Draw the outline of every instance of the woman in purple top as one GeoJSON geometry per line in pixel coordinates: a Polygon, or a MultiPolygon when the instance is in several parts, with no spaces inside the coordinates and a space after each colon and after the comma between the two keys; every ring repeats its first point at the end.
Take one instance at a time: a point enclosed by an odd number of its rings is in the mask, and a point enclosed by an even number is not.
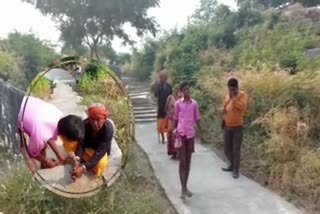
{"type": "Polygon", "coordinates": [[[196,123],[199,127],[200,116],[197,102],[191,98],[188,84],[185,82],[180,83],[180,90],[183,95],[183,97],[176,102],[175,107],[175,112],[174,119],[176,122],[175,127],[176,127],[175,131],[178,138],[181,142],[180,146],[178,148],[179,157],[180,161],[179,168],[179,172],[182,189],[182,194],[181,196],[184,200],[185,196],[191,197],[192,193],[188,190],[187,185],[187,181],[189,176],[191,161],[191,156],[194,151],[194,145],[195,131],[194,127],[196,123]]]}

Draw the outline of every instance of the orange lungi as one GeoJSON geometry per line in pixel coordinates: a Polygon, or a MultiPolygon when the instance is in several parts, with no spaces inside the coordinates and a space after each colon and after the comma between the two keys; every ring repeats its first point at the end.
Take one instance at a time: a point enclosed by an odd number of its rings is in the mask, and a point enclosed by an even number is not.
{"type": "Polygon", "coordinates": [[[157,127],[158,133],[162,133],[161,134],[168,132],[168,129],[169,121],[168,117],[164,117],[166,118],[158,118],[157,121],[157,127]]]}

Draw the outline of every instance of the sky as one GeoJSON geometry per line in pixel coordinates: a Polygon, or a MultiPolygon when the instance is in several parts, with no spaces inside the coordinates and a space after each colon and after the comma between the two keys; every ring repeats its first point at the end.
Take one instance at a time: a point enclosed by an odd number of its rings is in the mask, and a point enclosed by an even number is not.
{"type": "MultiPolygon", "coordinates": [[[[30,4],[24,3],[20,0],[3,0],[0,4],[0,37],[5,38],[8,33],[15,31],[26,33],[32,30],[40,39],[47,40],[54,44],[59,44],[59,36],[60,34],[51,18],[43,15],[30,4]]],[[[151,8],[148,12],[149,16],[153,16],[163,30],[169,30],[176,27],[180,28],[186,25],[188,20],[188,17],[193,14],[195,10],[199,7],[200,0],[160,0],[160,7],[156,8],[151,8]]],[[[130,47],[121,45],[122,41],[120,39],[116,39],[112,41],[113,48],[118,52],[130,52],[130,47]]],[[[143,38],[140,38],[135,35],[135,30],[126,24],[125,28],[126,32],[136,41],[138,46],[142,43],[143,38]]],[[[235,8],[235,0],[221,0],[218,1],[235,8]]]]}

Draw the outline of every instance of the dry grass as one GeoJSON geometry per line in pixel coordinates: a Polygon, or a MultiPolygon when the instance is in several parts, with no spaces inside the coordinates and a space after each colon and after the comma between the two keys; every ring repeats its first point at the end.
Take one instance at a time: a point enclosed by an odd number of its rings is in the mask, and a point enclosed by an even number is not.
{"type": "MultiPolygon", "coordinates": [[[[40,186],[37,182],[33,180],[30,174],[22,162],[15,163],[11,165],[11,170],[5,170],[6,178],[0,181],[0,211],[6,214],[41,213],[50,213],[54,214],[63,213],[67,214],[74,213],[85,214],[89,213],[124,214],[175,214],[177,213],[166,197],[161,187],[153,173],[149,162],[146,156],[139,147],[135,146],[132,153],[128,165],[124,170],[124,174],[109,188],[103,188],[97,195],[82,199],[71,199],[62,197],[51,192],[40,186]]],[[[5,156],[0,155],[0,163],[5,156]]]]}
{"type": "MultiPolygon", "coordinates": [[[[265,170],[269,171],[270,175],[268,180],[272,188],[277,191],[282,195],[288,197],[301,197],[304,207],[311,207],[319,204],[320,188],[317,188],[320,183],[320,151],[316,149],[312,143],[310,132],[310,120],[304,117],[303,113],[292,107],[285,109],[280,109],[266,115],[263,119],[259,118],[255,123],[262,123],[269,132],[269,138],[260,148],[264,158],[267,162],[269,166],[265,170]]],[[[315,212],[320,210],[317,209],[312,211],[315,212]]]]}
{"type": "Polygon", "coordinates": [[[131,103],[126,101],[128,95],[125,89],[125,96],[123,96],[120,88],[124,89],[123,83],[120,80],[120,87],[116,83],[109,75],[105,73],[101,73],[98,79],[92,80],[85,76],[81,80],[78,89],[80,95],[84,98],[83,103],[87,105],[93,102],[99,102],[105,105],[109,112],[109,118],[114,121],[117,129],[116,132],[116,139],[119,146],[123,154],[123,165],[128,157],[131,145],[134,140],[134,121],[130,118],[132,107],[131,103]]]}
{"type": "MultiPolygon", "coordinates": [[[[280,194],[297,205],[305,208],[311,213],[319,213],[320,209],[320,151],[318,142],[319,140],[319,115],[318,110],[320,103],[320,95],[318,89],[320,82],[320,72],[300,74],[295,76],[290,76],[284,72],[261,72],[257,73],[252,71],[244,72],[245,71],[232,74],[227,74],[219,79],[214,74],[200,77],[201,85],[201,89],[208,93],[210,98],[215,99],[211,103],[210,113],[205,113],[207,117],[220,121],[221,117],[214,109],[219,109],[222,99],[226,93],[226,85],[227,79],[231,76],[235,76],[239,79],[241,88],[249,94],[249,106],[246,118],[246,127],[242,160],[242,169],[244,173],[264,184],[268,184],[271,189],[280,194]]],[[[210,120],[205,121],[203,127],[208,127],[205,136],[217,136],[221,131],[219,123],[215,123],[215,128],[210,120]]],[[[214,141],[221,149],[221,141],[214,141]]],[[[212,143],[213,137],[205,140],[212,143]]]]}
{"type": "Polygon", "coordinates": [[[51,94],[52,94],[52,83],[45,77],[44,76],[40,77],[41,75],[42,74],[38,74],[32,81],[29,85],[27,89],[27,95],[31,90],[31,96],[33,96],[43,100],[47,100],[49,99],[51,94]]]}
{"type": "Polygon", "coordinates": [[[221,66],[226,65],[224,64],[230,61],[231,61],[231,54],[227,50],[219,49],[218,49],[214,47],[210,47],[206,50],[202,51],[198,54],[199,62],[200,64],[205,65],[213,65],[215,64],[221,66]]]}
{"type": "Polygon", "coordinates": [[[308,8],[302,7],[304,6],[299,3],[297,3],[287,8],[282,15],[282,19],[286,21],[291,20],[297,20],[302,17],[310,18],[311,19],[316,22],[319,21],[320,15],[320,10],[316,7],[312,7],[308,8]]]}

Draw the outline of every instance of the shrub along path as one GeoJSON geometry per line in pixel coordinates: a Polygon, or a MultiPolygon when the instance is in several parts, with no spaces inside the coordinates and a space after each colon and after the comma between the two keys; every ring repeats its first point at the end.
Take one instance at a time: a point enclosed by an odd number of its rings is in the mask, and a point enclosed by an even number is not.
{"type": "MultiPolygon", "coordinates": [[[[156,122],[141,122],[136,124],[136,137],[138,144],[146,151],[156,175],[169,198],[179,213],[184,214],[194,213],[209,214],[215,213],[224,214],[301,214],[303,213],[280,197],[269,190],[250,180],[243,175],[238,179],[233,179],[230,173],[223,172],[220,168],[225,166],[225,162],[214,153],[197,142],[195,148],[195,153],[193,156],[190,176],[189,181],[189,188],[193,193],[193,197],[183,201],[180,198],[180,183],[178,173],[178,162],[170,159],[166,153],[166,145],[159,144],[156,132],[156,122]]],[[[140,94],[149,90],[142,84],[129,78],[124,81],[128,87],[129,93],[134,97],[135,93],[140,94]]],[[[137,109],[141,106],[133,106],[137,109]]],[[[145,96],[146,102],[149,99],[145,96]]]]}

